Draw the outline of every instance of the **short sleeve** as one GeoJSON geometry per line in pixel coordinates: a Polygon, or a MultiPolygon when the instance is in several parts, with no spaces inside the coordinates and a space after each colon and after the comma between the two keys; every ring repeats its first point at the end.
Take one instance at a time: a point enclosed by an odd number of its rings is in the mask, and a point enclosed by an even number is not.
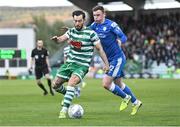
{"type": "Polygon", "coordinates": [[[45,56],[49,56],[49,52],[46,48],[45,51],[45,56]]]}
{"type": "Polygon", "coordinates": [[[66,31],[65,36],[66,34],[67,38],[70,38],[70,33],[71,29],[67,30],[69,31],[66,31]]]}
{"type": "Polygon", "coordinates": [[[92,41],[94,46],[95,45],[97,44],[95,43],[99,41],[99,38],[97,34],[93,31],[91,35],[90,34],[91,39],[91,43],[92,41]]]}

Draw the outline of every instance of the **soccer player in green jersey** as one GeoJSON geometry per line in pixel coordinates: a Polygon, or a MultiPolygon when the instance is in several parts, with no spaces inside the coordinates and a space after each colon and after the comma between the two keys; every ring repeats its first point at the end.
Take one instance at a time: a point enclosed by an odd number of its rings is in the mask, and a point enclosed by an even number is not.
{"type": "Polygon", "coordinates": [[[74,96],[75,86],[82,81],[82,80],[88,71],[93,54],[94,48],[95,47],[99,53],[102,59],[105,64],[104,70],[107,72],[109,69],[109,64],[106,56],[102,47],[99,39],[96,33],[95,32],[84,25],[85,21],[85,14],[82,10],[77,10],[72,13],[72,14],[74,25],[74,27],[69,29],[64,35],[60,36],[55,36],[51,38],[53,40],[58,43],[65,42],[63,41],[69,40],[70,47],[70,51],[67,58],[66,63],[61,66],[53,82],[53,88],[57,91],[64,94],[64,103],[61,110],[59,114],[59,118],[66,118],[67,111],[71,103],[74,96]],[[62,85],[64,82],[68,82],[67,88],[66,88],[62,85]]]}

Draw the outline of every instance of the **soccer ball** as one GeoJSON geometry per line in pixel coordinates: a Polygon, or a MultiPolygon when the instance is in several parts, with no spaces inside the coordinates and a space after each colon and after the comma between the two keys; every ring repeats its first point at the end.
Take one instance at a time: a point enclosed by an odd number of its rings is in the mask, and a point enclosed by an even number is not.
{"type": "Polygon", "coordinates": [[[74,104],[70,106],[68,110],[68,114],[70,118],[81,118],[83,116],[84,112],[84,111],[81,105],[77,104],[74,104]]]}

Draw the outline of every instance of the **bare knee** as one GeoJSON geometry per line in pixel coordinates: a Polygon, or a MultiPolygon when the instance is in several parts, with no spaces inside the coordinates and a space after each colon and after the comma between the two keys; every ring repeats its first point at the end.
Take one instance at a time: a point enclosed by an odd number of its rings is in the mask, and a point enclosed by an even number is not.
{"type": "Polygon", "coordinates": [[[74,86],[78,84],[81,80],[78,76],[74,75],[73,74],[69,80],[68,85],[70,86],[74,86]]]}
{"type": "Polygon", "coordinates": [[[111,81],[107,80],[103,80],[103,84],[102,84],[105,89],[109,90],[110,89],[111,81]]]}
{"type": "Polygon", "coordinates": [[[107,75],[103,78],[103,84],[102,84],[105,89],[109,90],[111,86],[111,84],[113,81],[113,77],[111,77],[107,75]]]}

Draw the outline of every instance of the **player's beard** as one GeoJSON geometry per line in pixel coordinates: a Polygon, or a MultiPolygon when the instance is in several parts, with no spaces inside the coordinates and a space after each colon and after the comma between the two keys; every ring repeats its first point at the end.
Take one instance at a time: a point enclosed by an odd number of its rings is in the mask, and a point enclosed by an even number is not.
{"type": "Polygon", "coordinates": [[[83,27],[84,26],[75,26],[76,30],[80,31],[83,27]]]}

